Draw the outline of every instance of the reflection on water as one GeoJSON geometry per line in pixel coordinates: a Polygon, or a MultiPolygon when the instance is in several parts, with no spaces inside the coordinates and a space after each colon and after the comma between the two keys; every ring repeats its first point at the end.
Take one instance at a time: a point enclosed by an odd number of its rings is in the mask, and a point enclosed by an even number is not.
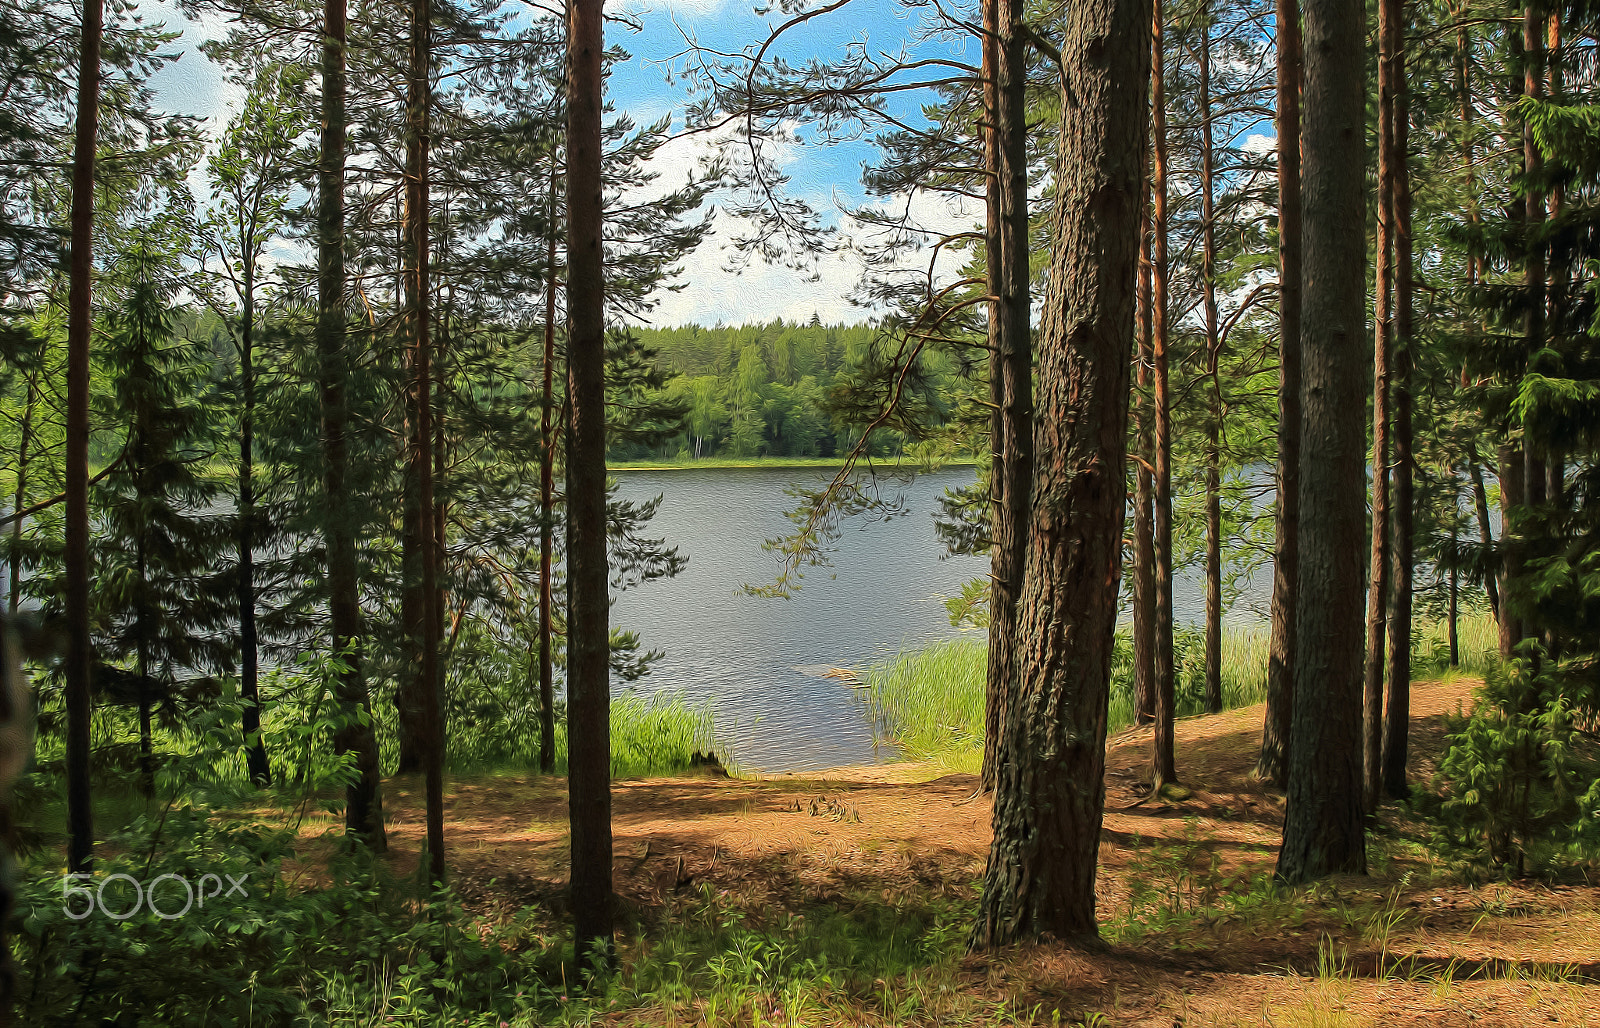
{"type": "MultiPolygon", "coordinates": [[[[687,569],[674,579],[652,582],[617,595],[611,623],[640,633],[643,645],[667,654],[636,687],[643,692],[666,691],[713,703],[718,730],[733,759],[747,770],[781,772],[892,760],[897,754],[876,743],[864,699],[848,681],[826,676],[829,669],[860,666],[928,641],[955,635],[943,603],[967,581],[987,574],[988,557],[947,557],[933,530],[939,495],[972,482],[972,468],[957,468],[906,481],[884,481],[883,493],[903,499],[907,515],[877,522],[861,516],[845,522],[828,567],[809,570],[799,591],[786,600],[742,595],[740,586],[770,584],[779,568],[775,556],[762,549],[762,542],[792,529],[784,513],[796,502],[784,492],[791,484],[817,485],[830,473],[809,469],[726,469],[618,473],[621,499],[665,497],[648,534],[663,536],[689,559],[687,569]]],[[[1198,621],[1204,608],[1192,577],[1175,581],[1175,616],[1198,621]]],[[[1251,586],[1270,582],[1270,572],[1258,572],[1251,586]]]]}

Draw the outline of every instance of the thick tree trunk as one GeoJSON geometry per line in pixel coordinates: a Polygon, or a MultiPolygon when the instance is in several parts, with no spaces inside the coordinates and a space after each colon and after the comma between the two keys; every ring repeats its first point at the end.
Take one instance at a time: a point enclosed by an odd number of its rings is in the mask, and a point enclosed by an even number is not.
{"type": "Polygon", "coordinates": [[[1169,260],[1169,231],[1167,193],[1168,155],[1164,71],[1164,0],[1154,0],[1152,12],[1151,81],[1152,223],[1152,300],[1151,305],[1155,435],[1153,535],[1154,546],[1155,610],[1155,709],[1153,741],[1152,786],[1158,793],[1163,785],[1177,781],[1174,747],[1175,687],[1173,640],[1172,458],[1171,391],[1168,365],[1169,323],[1168,296],[1169,260]]]}
{"type": "Polygon", "coordinates": [[[1377,235],[1375,243],[1373,425],[1370,568],[1366,626],[1366,652],[1363,681],[1363,798],[1366,811],[1375,811],[1381,792],[1383,693],[1389,581],[1390,381],[1393,342],[1392,309],[1392,258],[1394,247],[1394,46],[1391,5],[1380,1],[1378,8],[1378,170],[1377,235]]]}
{"type": "Polygon", "coordinates": [[[1279,418],[1276,475],[1274,569],[1265,723],[1257,770],[1258,777],[1282,787],[1286,782],[1293,699],[1293,660],[1296,646],[1295,607],[1298,576],[1299,467],[1301,402],[1300,393],[1301,231],[1300,222],[1300,96],[1302,63],[1298,0],[1276,0],[1279,227],[1279,418]]]}
{"type": "Polygon", "coordinates": [[[1391,370],[1393,415],[1393,536],[1391,542],[1393,568],[1388,611],[1388,677],[1382,777],[1384,791],[1394,799],[1409,795],[1406,777],[1410,716],[1412,601],[1414,550],[1413,523],[1414,487],[1411,374],[1414,342],[1412,201],[1409,174],[1409,95],[1405,64],[1405,0],[1381,0],[1389,11],[1393,58],[1392,89],[1394,259],[1395,349],[1391,370]]]}
{"type": "Polygon", "coordinates": [[[355,543],[355,513],[346,482],[348,455],[348,341],[346,337],[344,265],[345,66],[346,18],[344,0],[325,0],[322,57],[322,132],[318,192],[318,315],[316,332],[325,488],[323,523],[333,649],[345,654],[347,666],[338,683],[338,699],[348,715],[362,710],[368,714],[365,725],[353,720],[335,734],[335,751],[354,755],[358,777],[346,790],[345,832],[378,852],[386,848],[377,742],[370,721],[370,704],[361,664],[362,615],[359,600],[355,543]]]}
{"type": "Polygon", "coordinates": [[[69,636],[65,672],[68,851],[68,871],[77,875],[91,872],[93,857],[93,824],[90,777],[92,656],[89,618],[88,485],[88,421],[92,306],[94,190],[101,71],[100,54],[103,31],[103,0],[85,0],[83,7],[72,180],[67,348],[67,400],[65,454],[65,612],[69,636]]]}
{"type": "Polygon", "coordinates": [[[990,230],[993,264],[988,275],[992,294],[990,344],[994,347],[991,374],[999,372],[998,388],[991,384],[991,398],[998,406],[993,470],[992,527],[993,542],[986,689],[986,742],[983,783],[993,789],[997,744],[1009,704],[1008,691],[1015,677],[1017,604],[1024,577],[1028,548],[1029,504],[1033,460],[1031,306],[1029,272],[1025,86],[1025,41],[1021,32],[1022,0],[987,0],[984,14],[995,22],[992,50],[992,123],[986,139],[986,160],[992,161],[989,208],[998,231],[990,230]]]}
{"type": "Polygon", "coordinates": [[[609,589],[606,541],[606,461],[601,163],[602,59],[602,0],[571,0],[568,39],[568,170],[567,193],[568,249],[568,393],[571,415],[567,471],[567,545],[569,590],[567,668],[572,894],[576,943],[581,963],[609,963],[613,932],[609,714],[609,589]]]}
{"type": "Polygon", "coordinates": [[[1063,113],[1049,292],[1043,319],[1028,573],[1020,605],[1017,679],[1002,741],[993,814],[994,833],[973,944],[984,948],[1042,936],[1083,944],[1096,944],[1095,879],[1103,810],[1104,737],[1125,508],[1129,369],[1128,340],[1133,327],[1142,179],[1140,164],[1146,121],[1142,87],[1149,70],[1149,0],[1076,0],[1065,9],[1063,113]]]}
{"type": "Polygon", "coordinates": [[[553,477],[556,452],[554,383],[556,296],[558,281],[556,270],[557,246],[557,184],[558,166],[553,150],[549,197],[549,229],[547,259],[547,287],[544,338],[541,420],[540,537],[540,592],[538,622],[540,721],[539,759],[541,772],[551,773],[555,758],[553,660],[553,592],[554,496],[553,477]]]}
{"type": "Polygon", "coordinates": [[[1148,173],[1142,190],[1138,301],[1136,325],[1136,440],[1138,459],[1135,466],[1135,496],[1133,522],[1133,584],[1134,712],[1136,725],[1152,724],[1155,714],[1155,580],[1152,508],[1154,493],[1152,466],[1153,419],[1150,401],[1146,400],[1152,361],[1152,330],[1151,312],[1153,285],[1150,252],[1150,225],[1148,159],[1141,162],[1148,173]]]}
{"type": "Polygon", "coordinates": [[[1220,374],[1221,343],[1216,289],[1215,250],[1214,147],[1210,88],[1211,56],[1211,35],[1209,3],[1204,1],[1197,15],[1201,30],[1198,85],[1201,125],[1201,200],[1203,301],[1206,338],[1207,372],[1211,382],[1205,452],[1205,562],[1204,707],[1209,714],[1222,710],[1221,671],[1222,652],[1221,445],[1223,402],[1220,374]]]}
{"type": "Polygon", "coordinates": [[[1365,233],[1361,220],[1351,214],[1362,209],[1365,96],[1362,4],[1357,0],[1307,0],[1304,9],[1303,193],[1302,454],[1300,477],[1300,552],[1294,704],[1285,826],[1277,873],[1288,882],[1301,882],[1335,872],[1365,872],[1361,753],[1362,613],[1365,453],[1363,424],[1350,413],[1361,409],[1367,374],[1361,341],[1365,328],[1365,233]]]}

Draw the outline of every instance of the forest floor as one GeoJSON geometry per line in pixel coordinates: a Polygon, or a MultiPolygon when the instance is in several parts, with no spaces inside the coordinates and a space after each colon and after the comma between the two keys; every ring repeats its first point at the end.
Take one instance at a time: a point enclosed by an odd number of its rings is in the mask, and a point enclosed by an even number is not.
{"type": "MultiPolygon", "coordinates": [[[[923,1005],[915,1023],[1048,1023],[1118,1026],[1302,1026],[1306,1028],[1600,1025],[1600,891],[1583,882],[1466,885],[1448,875],[1421,844],[1427,826],[1398,805],[1385,808],[1369,837],[1370,876],[1336,878],[1294,893],[1271,886],[1284,797],[1252,779],[1263,709],[1256,706],[1180,721],[1176,732],[1179,773],[1188,790],[1157,799],[1134,788],[1148,778],[1149,729],[1122,732],[1108,746],[1107,811],[1100,853],[1099,906],[1109,951],[1093,955],[1052,945],[1016,948],[999,958],[953,957],[940,985],[970,1002],[923,1005]]],[[[899,764],[760,778],[678,777],[614,783],[615,886],[638,938],[709,897],[753,923],[797,925],[804,916],[910,916],[932,904],[969,924],[990,838],[990,807],[969,775],[935,777],[925,765],[899,764]]],[[[488,917],[533,905],[560,915],[567,848],[564,781],[502,776],[456,781],[448,792],[449,865],[466,907],[488,917]]],[[[1471,679],[1418,684],[1413,695],[1414,781],[1429,781],[1444,738],[1444,716],[1470,701],[1471,679]]],[[[391,781],[387,799],[396,871],[413,867],[423,830],[421,782],[391,781]]],[[[886,998],[841,1023],[899,1023],[887,998],[897,984],[880,982],[886,998]]],[[[692,1006],[658,1016],[638,1008],[621,1023],[696,1023],[692,1006]]]]}

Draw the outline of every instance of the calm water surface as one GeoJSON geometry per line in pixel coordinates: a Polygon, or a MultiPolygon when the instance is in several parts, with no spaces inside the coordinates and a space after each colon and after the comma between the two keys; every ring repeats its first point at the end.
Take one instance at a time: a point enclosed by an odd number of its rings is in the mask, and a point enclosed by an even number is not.
{"type": "MultiPolygon", "coordinates": [[[[796,502],[784,491],[794,484],[817,485],[833,472],[810,469],[722,469],[618,473],[621,499],[664,498],[648,535],[663,536],[689,560],[686,570],[675,578],[648,583],[617,595],[611,623],[640,633],[643,645],[667,654],[637,686],[639,692],[674,692],[712,704],[722,747],[745,769],[773,772],[807,770],[896,759],[897,753],[875,740],[867,708],[855,688],[821,673],[831,667],[858,667],[932,640],[956,636],[943,603],[969,580],[987,574],[988,557],[947,557],[933,530],[938,499],[946,490],[971,484],[975,471],[960,467],[904,481],[880,479],[883,494],[901,499],[908,513],[885,521],[859,517],[845,522],[829,567],[810,569],[792,599],[768,599],[741,594],[741,586],[771,584],[779,563],[761,544],[792,529],[784,513],[796,502]]],[[[1181,621],[1200,617],[1200,594],[1192,577],[1175,582],[1175,614],[1181,621]]],[[[1270,584],[1270,573],[1257,573],[1256,579],[1270,584]]]]}

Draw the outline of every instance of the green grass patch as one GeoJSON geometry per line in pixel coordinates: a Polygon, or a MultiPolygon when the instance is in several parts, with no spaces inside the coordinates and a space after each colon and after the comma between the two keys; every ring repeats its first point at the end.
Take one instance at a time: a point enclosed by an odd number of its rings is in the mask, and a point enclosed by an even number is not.
{"type": "MultiPolygon", "coordinates": [[[[977,772],[981,766],[984,726],[984,689],[987,643],[982,637],[968,637],[934,643],[899,655],[870,669],[865,676],[880,735],[900,746],[911,758],[932,761],[957,772],[977,772]]],[[[1270,639],[1265,628],[1223,632],[1222,690],[1225,710],[1257,703],[1264,699],[1270,639]]],[[[1177,713],[1181,718],[1203,711],[1204,658],[1202,637],[1190,628],[1179,628],[1174,637],[1177,713]]],[[[1120,628],[1115,640],[1107,731],[1114,732],[1134,724],[1132,642],[1126,628],[1120,628]]]]}
{"type": "MultiPolygon", "coordinates": [[[[973,773],[981,768],[984,724],[984,688],[987,642],[981,635],[937,642],[903,653],[866,671],[865,679],[881,737],[900,746],[910,758],[935,762],[953,771],[973,773]]],[[[1225,628],[1222,641],[1222,690],[1224,710],[1263,702],[1271,647],[1268,625],[1243,629],[1225,628]]],[[[1204,645],[1201,633],[1184,625],[1174,634],[1175,687],[1178,717],[1194,716],[1204,710],[1204,645]]],[[[1132,644],[1128,626],[1119,626],[1113,659],[1107,732],[1115,732],[1134,724],[1132,644]]],[[[1486,613],[1458,619],[1459,666],[1454,673],[1479,675],[1497,660],[1497,623],[1486,613]]],[[[1419,626],[1413,637],[1414,678],[1448,674],[1447,626],[1442,622],[1419,626]]]]}

